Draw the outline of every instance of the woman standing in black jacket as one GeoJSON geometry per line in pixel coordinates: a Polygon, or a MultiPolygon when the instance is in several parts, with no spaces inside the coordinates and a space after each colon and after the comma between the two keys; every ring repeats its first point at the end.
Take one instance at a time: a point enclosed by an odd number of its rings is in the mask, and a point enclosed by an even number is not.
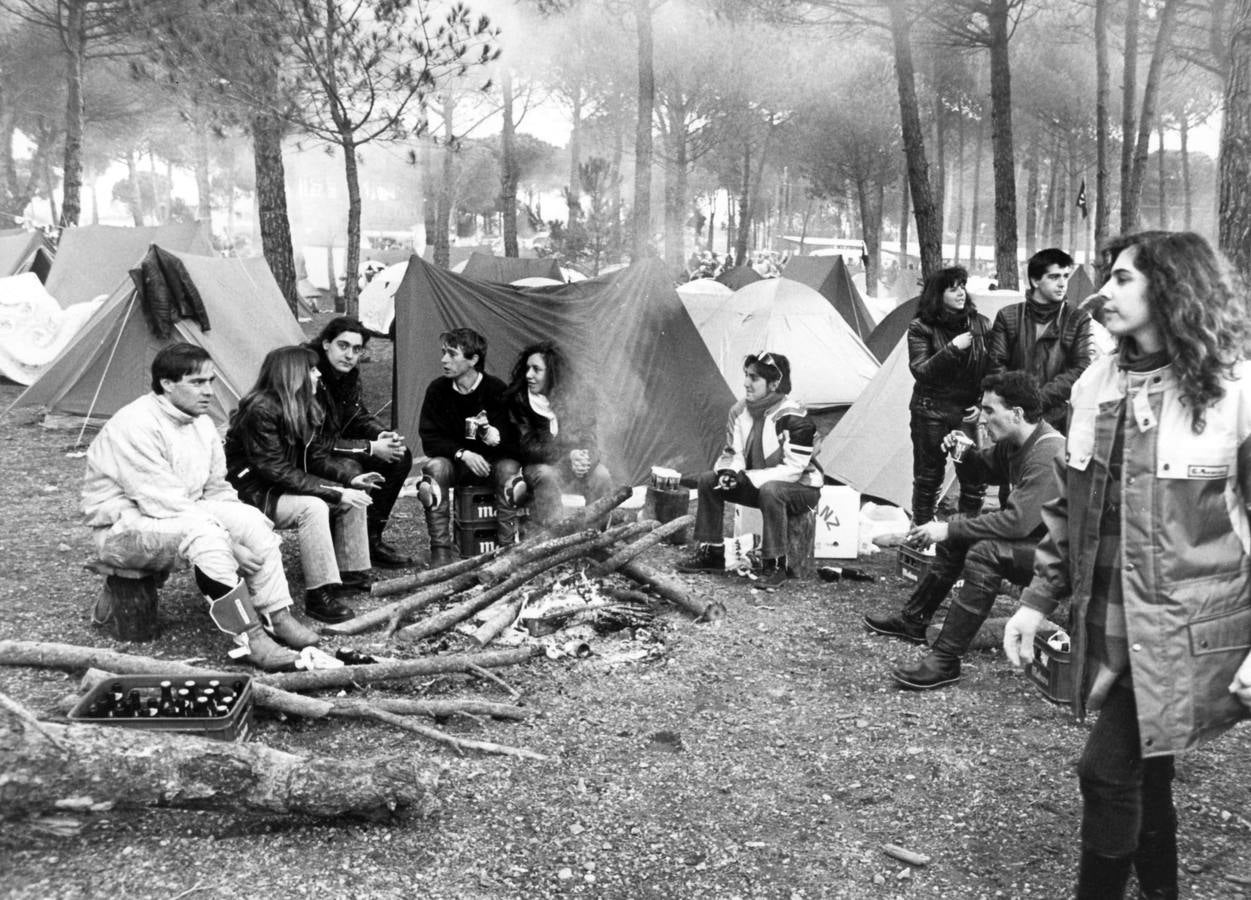
{"type": "MultiPolygon", "coordinates": [[[[944,268],[926,279],[916,317],[910,322],[907,334],[910,368],[915,380],[910,406],[913,450],[913,520],[918,526],[932,519],[946,469],[946,456],[940,444],[949,431],[965,429],[965,417],[976,414],[982,379],[990,367],[987,340],[989,321],[977,312],[966,291],[967,270],[959,266],[944,268]]],[[[961,484],[959,512],[978,514],[986,488],[957,463],[956,472],[961,484]]]]}
{"type": "Polygon", "coordinates": [[[369,558],[366,513],[371,501],[368,491],[382,481],[380,473],[357,474],[359,469],[328,453],[318,438],[322,409],[314,398],[319,375],[316,353],[305,347],[292,346],[275,349],[265,356],[256,385],[240,402],[226,437],[227,477],[243,501],[259,508],[280,528],[297,528],[305,583],[305,612],[312,618],[333,624],[351,619],[355,613],[335,596],[340,586],[361,587],[368,585],[369,558]]]}

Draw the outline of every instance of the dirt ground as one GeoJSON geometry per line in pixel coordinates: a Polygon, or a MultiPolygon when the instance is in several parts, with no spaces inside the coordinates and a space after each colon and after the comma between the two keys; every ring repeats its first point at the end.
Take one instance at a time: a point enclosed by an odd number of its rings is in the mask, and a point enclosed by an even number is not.
{"type": "MultiPolygon", "coordinates": [[[[452,731],[550,754],[550,763],[452,753],[380,725],[257,719],[256,739],[290,752],[348,757],[395,754],[444,769],[435,817],[396,826],[336,824],[155,809],[95,816],[76,837],[57,838],[14,822],[0,829],[0,896],[28,898],[341,897],[349,898],[692,897],[725,898],[1051,898],[1071,895],[1080,807],[1074,768],[1085,734],[993,651],[972,653],[957,687],[919,695],[894,689],[886,670],[918,649],[864,632],[861,615],[898,606],[908,590],[885,552],[854,563],[877,576],[873,583],[805,581],[763,594],[736,578],[689,576],[692,591],[724,602],[728,615],[717,625],[695,624],[676,611],[667,614],[647,657],[629,662],[618,643],[585,660],[542,660],[501,673],[538,713],[525,723],[451,721],[440,724],[452,731]],[[928,865],[911,868],[881,852],[888,842],[932,857],[928,865]]],[[[66,455],[77,434],[44,429],[20,413],[0,420],[0,505],[9,520],[0,537],[0,638],[59,641],[224,664],[225,642],[210,624],[187,576],[177,574],[162,591],[164,633],[153,645],[119,645],[88,623],[99,579],[82,571],[90,545],[76,513],[83,460],[66,455]]],[[[1180,761],[1177,785],[1183,897],[1244,899],[1251,894],[1251,728],[1245,725],[1180,761]]],[[[1,690],[44,714],[72,689],[76,678],[61,672],[0,668],[1,690]]],[[[416,696],[505,698],[500,686],[468,678],[435,678],[388,689],[416,696]]],[[[424,551],[425,529],[411,501],[402,501],[394,524],[397,543],[424,551]]],[[[390,346],[377,340],[365,372],[374,396],[389,398],[390,346]]],[[[664,546],[647,561],[666,569],[680,552],[664,546]]],[[[7,406],[19,389],[0,384],[0,406],[7,406]]],[[[336,643],[394,652],[364,639],[336,643]]]]}

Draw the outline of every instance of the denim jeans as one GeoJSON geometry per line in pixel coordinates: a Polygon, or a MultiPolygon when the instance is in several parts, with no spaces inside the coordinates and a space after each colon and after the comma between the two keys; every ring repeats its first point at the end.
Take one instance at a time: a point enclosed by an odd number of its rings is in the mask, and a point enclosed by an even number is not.
{"type": "Polygon", "coordinates": [[[395,503],[406,479],[410,473],[413,460],[411,451],[406,448],[399,459],[393,462],[387,462],[372,456],[347,458],[360,470],[356,473],[375,472],[384,475],[384,483],[370,493],[372,501],[366,512],[369,533],[375,539],[380,537],[387,524],[395,503]]]}
{"type": "Polygon", "coordinates": [[[370,561],[366,520],[366,508],[332,508],[322,499],[308,495],[284,494],[276,499],[274,522],[277,529],[296,528],[306,590],[341,583],[341,571],[364,571],[370,569],[370,561]]]}
{"type": "Polygon", "coordinates": [[[770,481],[757,488],[748,481],[741,483],[731,490],[717,490],[718,475],[714,472],[704,472],[698,478],[698,505],[694,537],[696,541],[715,543],[723,540],[724,505],[727,501],[760,509],[762,517],[762,539],[761,556],[767,559],[774,559],[786,555],[788,521],[789,514],[801,515],[815,509],[820,496],[819,488],[786,481],[770,481]]]}
{"type": "Polygon", "coordinates": [[[574,474],[569,459],[565,458],[555,465],[533,464],[524,466],[522,471],[525,481],[533,496],[532,509],[537,525],[546,526],[558,521],[563,517],[562,493],[580,494],[589,504],[613,492],[613,480],[606,467],[598,463],[582,478],[574,474]]]}
{"type": "MultiPolygon", "coordinates": [[[[913,451],[913,520],[915,524],[922,524],[934,519],[934,512],[946,472],[947,457],[941,448],[942,439],[952,430],[964,430],[963,420],[964,408],[949,407],[925,398],[914,397],[911,406],[910,428],[913,451]]],[[[960,485],[959,511],[966,514],[975,514],[980,511],[987,486],[973,477],[967,464],[957,464],[955,468],[960,485]]]]}
{"type": "Polygon", "coordinates": [[[449,549],[453,546],[451,528],[450,488],[454,486],[472,485],[493,486],[495,496],[498,531],[497,542],[504,546],[516,542],[516,526],[517,510],[508,504],[504,491],[509,482],[520,470],[519,463],[505,457],[496,461],[487,476],[479,477],[463,462],[453,458],[431,457],[423,465],[423,473],[431,476],[439,485],[442,495],[440,506],[426,512],[431,549],[438,547],[449,549]]]}
{"type": "Polygon", "coordinates": [[[1132,689],[1121,680],[1113,686],[1092,728],[1078,766],[1079,779],[1083,802],[1081,837],[1083,849],[1108,857],[1127,857],[1136,851],[1141,833],[1156,832],[1175,835],[1177,823],[1171,788],[1174,775],[1173,756],[1141,758],[1136,704],[1132,689]]]}

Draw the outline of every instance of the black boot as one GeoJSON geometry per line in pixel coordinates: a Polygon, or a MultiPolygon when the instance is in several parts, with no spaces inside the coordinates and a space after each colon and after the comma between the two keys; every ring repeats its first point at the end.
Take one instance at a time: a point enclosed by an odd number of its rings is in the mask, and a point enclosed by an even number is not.
{"type": "Polygon", "coordinates": [[[305,590],[304,601],[306,614],[311,618],[329,624],[337,624],[351,619],[356,615],[352,609],[340,601],[337,595],[336,586],[329,585],[305,590]]]}
{"type": "Polygon", "coordinates": [[[788,578],[787,567],[787,559],[785,555],[775,558],[764,558],[762,562],[762,572],[754,581],[754,587],[765,588],[776,588],[782,586],[788,578]]]}
{"type": "Polygon", "coordinates": [[[409,556],[404,554],[383,539],[382,534],[387,522],[369,522],[368,528],[370,560],[372,567],[387,568],[404,568],[414,565],[414,560],[409,556]]]}
{"type": "MultiPolygon", "coordinates": [[[[985,614],[969,610],[963,604],[969,599],[962,595],[960,602],[952,604],[930,652],[917,663],[910,666],[900,666],[892,670],[892,676],[899,685],[916,690],[926,690],[938,688],[954,683],[961,678],[960,659],[985,620],[985,614]]],[[[970,590],[967,580],[965,592],[970,590]]]]}
{"type": "Polygon", "coordinates": [[[680,560],[674,567],[677,572],[686,574],[725,573],[724,556],[724,545],[720,543],[698,542],[693,554],[680,560]]]}
{"type": "Polygon", "coordinates": [[[1132,861],[1132,857],[1108,857],[1083,849],[1080,862],[1076,895],[1077,900],[1123,900],[1125,888],[1127,883],[1132,861]]]}
{"type": "Polygon", "coordinates": [[[901,611],[897,614],[881,616],[866,615],[863,620],[867,628],[876,633],[899,638],[913,643],[922,644],[926,643],[926,629],[934,614],[945,599],[953,583],[928,572],[918,584],[901,611]]]}
{"type": "Polygon", "coordinates": [[[438,505],[424,509],[424,513],[430,545],[430,555],[428,564],[430,568],[437,568],[457,560],[459,556],[453,548],[450,491],[440,492],[438,505]]]}
{"type": "Polygon", "coordinates": [[[1147,831],[1141,832],[1133,863],[1139,886],[1138,900],[1176,900],[1179,896],[1176,830],[1147,831]]]}

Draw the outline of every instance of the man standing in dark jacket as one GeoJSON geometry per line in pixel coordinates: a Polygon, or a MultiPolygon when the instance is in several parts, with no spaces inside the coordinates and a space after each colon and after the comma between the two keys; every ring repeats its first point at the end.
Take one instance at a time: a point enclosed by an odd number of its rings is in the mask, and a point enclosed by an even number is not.
{"type": "Polygon", "coordinates": [[[520,468],[511,455],[507,412],[503,399],[505,384],[498,378],[485,373],[486,338],[470,328],[458,328],[440,335],[442,376],[428,385],[419,418],[419,433],[427,459],[418,493],[425,511],[431,551],[430,562],[432,569],[455,560],[451,528],[450,487],[466,485],[492,485],[495,489],[499,544],[512,544],[516,537],[515,510],[505,495],[505,487],[520,468]]]}
{"type": "MultiPolygon", "coordinates": [[[[1054,473],[1056,460],[1063,458],[1065,439],[1043,420],[1040,393],[1033,377],[1017,371],[985,377],[980,410],[988,435],[995,443],[989,449],[969,450],[965,458],[981,471],[986,482],[1010,486],[1007,502],[1002,508],[971,517],[958,517],[948,522],[931,521],[915,527],[907,538],[915,547],[938,543],[936,560],[899,613],[887,616],[866,616],[864,622],[871,631],[924,644],[928,623],[962,573],[965,583],[950,607],[940,632],[928,654],[914,665],[896,667],[891,675],[900,686],[918,690],[936,689],[960,680],[960,659],[988,615],[1003,578],[1023,586],[1031,581],[1034,552],[1045,531],[1041,514],[1042,505],[1058,497],[1059,485],[1054,473]]],[[[949,450],[964,433],[953,430],[943,442],[949,450]]]]}
{"type": "Polygon", "coordinates": [[[991,372],[1024,371],[1037,378],[1041,395],[1044,419],[1063,434],[1066,430],[1067,404],[1073,385],[1092,360],[1091,318],[1088,313],[1067,304],[1065,298],[1074,262],[1068,254],[1056,248],[1047,248],[1033,255],[1027,263],[1027,273],[1030,285],[1025,302],[1001,309],[995,318],[989,342],[991,372]]]}
{"type": "Polygon", "coordinates": [[[322,375],[316,396],[323,409],[322,439],[331,453],[345,458],[362,472],[377,472],[383,476],[383,482],[374,492],[367,516],[370,559],[374,567],[398,568],[411,565],[413,560],[383,540],[383,534],[396,500],[412,466],[412,456],[400,435],[385,429],[366,407],[360,382],[359,361],[369,337],[369,330],[357,319],[343,316],[332,319],[309,346],[318,353],[318,368],[322,375]]]}

